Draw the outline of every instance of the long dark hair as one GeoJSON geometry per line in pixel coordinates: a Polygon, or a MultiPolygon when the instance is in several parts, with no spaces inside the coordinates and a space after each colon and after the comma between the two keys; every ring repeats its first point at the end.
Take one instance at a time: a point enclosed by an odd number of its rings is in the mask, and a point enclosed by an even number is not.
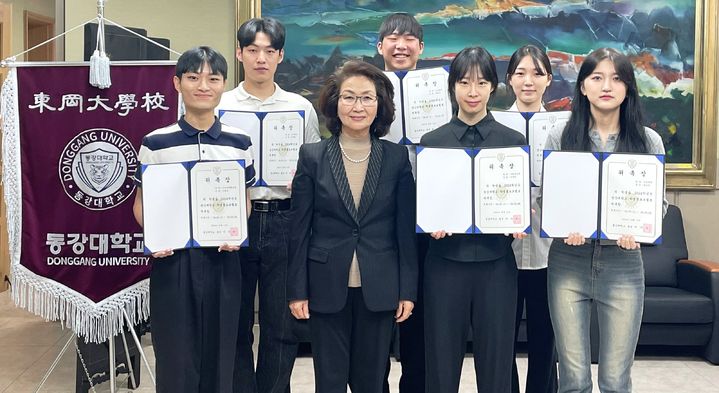
{"type": "Polygon", "coordinates": [[[636,152],[643,153],[647,152],[647,143],[643,123],[643,118],[636,79],[634,73],[633,67],[628,57],[611,48],[601,48],[595,50],[586,57],[580,68],[575,88],[574,97],[572,104],[572,114],[563,132],[561,140],[561,146],[563,150],[570,150],[591,151],[591,142],[589,136],[589,131],[592,120],[589,99],[581,92],[582,83],[595,69],[602,60],[610,60],[614,65],[618,77],[626,85],[626,96],[620,107],[620,128],[615,151],[620,152],[636,152]]]}

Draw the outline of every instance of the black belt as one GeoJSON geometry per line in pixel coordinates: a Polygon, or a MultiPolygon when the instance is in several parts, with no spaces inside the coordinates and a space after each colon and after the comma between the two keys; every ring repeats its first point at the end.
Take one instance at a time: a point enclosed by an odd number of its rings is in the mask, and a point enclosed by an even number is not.
{"type": "Polygon", "coordinates": [[[284,199],[282,200],[256,200],[252,201],[252,207],[253,211],[260,212],[272,212],[285,210],[289,210],[291,207],[291,199],[284,199]]]}

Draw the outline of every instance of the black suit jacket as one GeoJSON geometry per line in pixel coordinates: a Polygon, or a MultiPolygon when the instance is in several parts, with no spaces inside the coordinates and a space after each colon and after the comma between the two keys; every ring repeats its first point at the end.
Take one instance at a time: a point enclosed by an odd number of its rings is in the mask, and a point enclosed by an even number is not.
{"type": "MultiPolygon", "coordinates": [[[[470,137],[465,135],[469,126],[455,117],[448,123],[426,134],[421,138],[420,145],[431,147],[496,147],[526,145],[526,138],[519,133],[495,121],[489,112],[479,123],[475,125],[481,136],[475,139],[476,144],[472,145],[470,137]]],[[[491,261],[504,257],[508,252],[512,252],[511,245],[513,240],[512,236],[496,235],[477,235],[456,234],[437,240],[431,238],[428,254],[460,262],[470,262],[491,261]]],[[[451,203],[451,201],[445,201],[441,203],[451,203]]]]}
{"type": "Polygon", "coordinates": [[[309,309],[319,312],[330,313],[341,311],[346,302],[350,266],[356,249],[360,270],[363,296],[368,309],[372,311],[396,310],[399,300],[417,300],[417,263],[414,227],[415,187],[406,147],[372,137],[370,158],[359,206],[355,206],[347,179],[337,136],[320,142],[303,145],[300,150],[297,170],[292,185],[292,216],[287,287],[289,300],[309,299],[309,309]]]}

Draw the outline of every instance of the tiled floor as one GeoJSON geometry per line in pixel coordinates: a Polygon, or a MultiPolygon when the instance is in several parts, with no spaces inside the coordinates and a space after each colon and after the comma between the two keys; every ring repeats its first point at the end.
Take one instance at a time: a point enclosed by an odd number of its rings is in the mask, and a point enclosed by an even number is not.
{"type": "MultiPolygon", "coordinates": [[[[19,393],[34,392],[46,371],[69,338],[69,330],[61,330],[58,323],[47,322],[13,306],[7,292],[0,294],[0,393],[19,393]]],[[[719,366],[714,366],[697,357],[655,357],[641,356],[636,359],[633,371],[634,393],[719,393],[719,366]]],[[[74,392],[75,360],[75,350],[72,344],[43,387],[42,392],[67,393],[74,392]]],[[[313,374],[311,357],[302,357],[297,360],[292,379],[292,392],[297,393],[313,393],[313,374]]],[[[476,392],[472,358],[467,357],[465,361],[460,393],[476,392]]],[[[150,393],[155,391],[145,368],[141,375],[141,387],[133,392],[150,393]]],[[[400,371],[400,364],[393,362],[390,383],[395,393],[400,371]]],[[[145,336],[141,341],[151,364],[155,363],[149,337],[145,336]]],[[[127,392],[125,375],[118,378],[118,392],[127,392]]],[[[526,372],[526,359],[522,357],[519,361],[520,376],[526,372]]],[[[97,387],[97,392],[109,392],[109,382],[97,387]]],[[[599,392],[596,383],[596,366],[592,366],[595,379],[595,392],[599,392]]]]}

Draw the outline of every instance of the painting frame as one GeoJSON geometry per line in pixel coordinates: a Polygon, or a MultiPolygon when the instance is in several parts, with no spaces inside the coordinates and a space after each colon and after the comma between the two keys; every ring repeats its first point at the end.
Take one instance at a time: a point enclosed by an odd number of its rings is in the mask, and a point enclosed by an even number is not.
{"type": "MultiPolygon", "coordinates": [[[[712,190],[716,188],[717,154],[717,142],[719,102],[717,101],[718,77],[719,67],[716,60],[719,54],[718,45],[718,31],[719,7],[715,0],[695,0],[696,11],[695,26],[695,56],[693,128],[692,133],[693,137],[692,158],[690,163],[671,163],[666,166],[667,190],[712,190]]],[[[236,0],[236,30],[244,20],[261,15],[261,0],[236,0]]],[[[241,64],[236,59],[236,80],[242,80],[241,64]]]]}

